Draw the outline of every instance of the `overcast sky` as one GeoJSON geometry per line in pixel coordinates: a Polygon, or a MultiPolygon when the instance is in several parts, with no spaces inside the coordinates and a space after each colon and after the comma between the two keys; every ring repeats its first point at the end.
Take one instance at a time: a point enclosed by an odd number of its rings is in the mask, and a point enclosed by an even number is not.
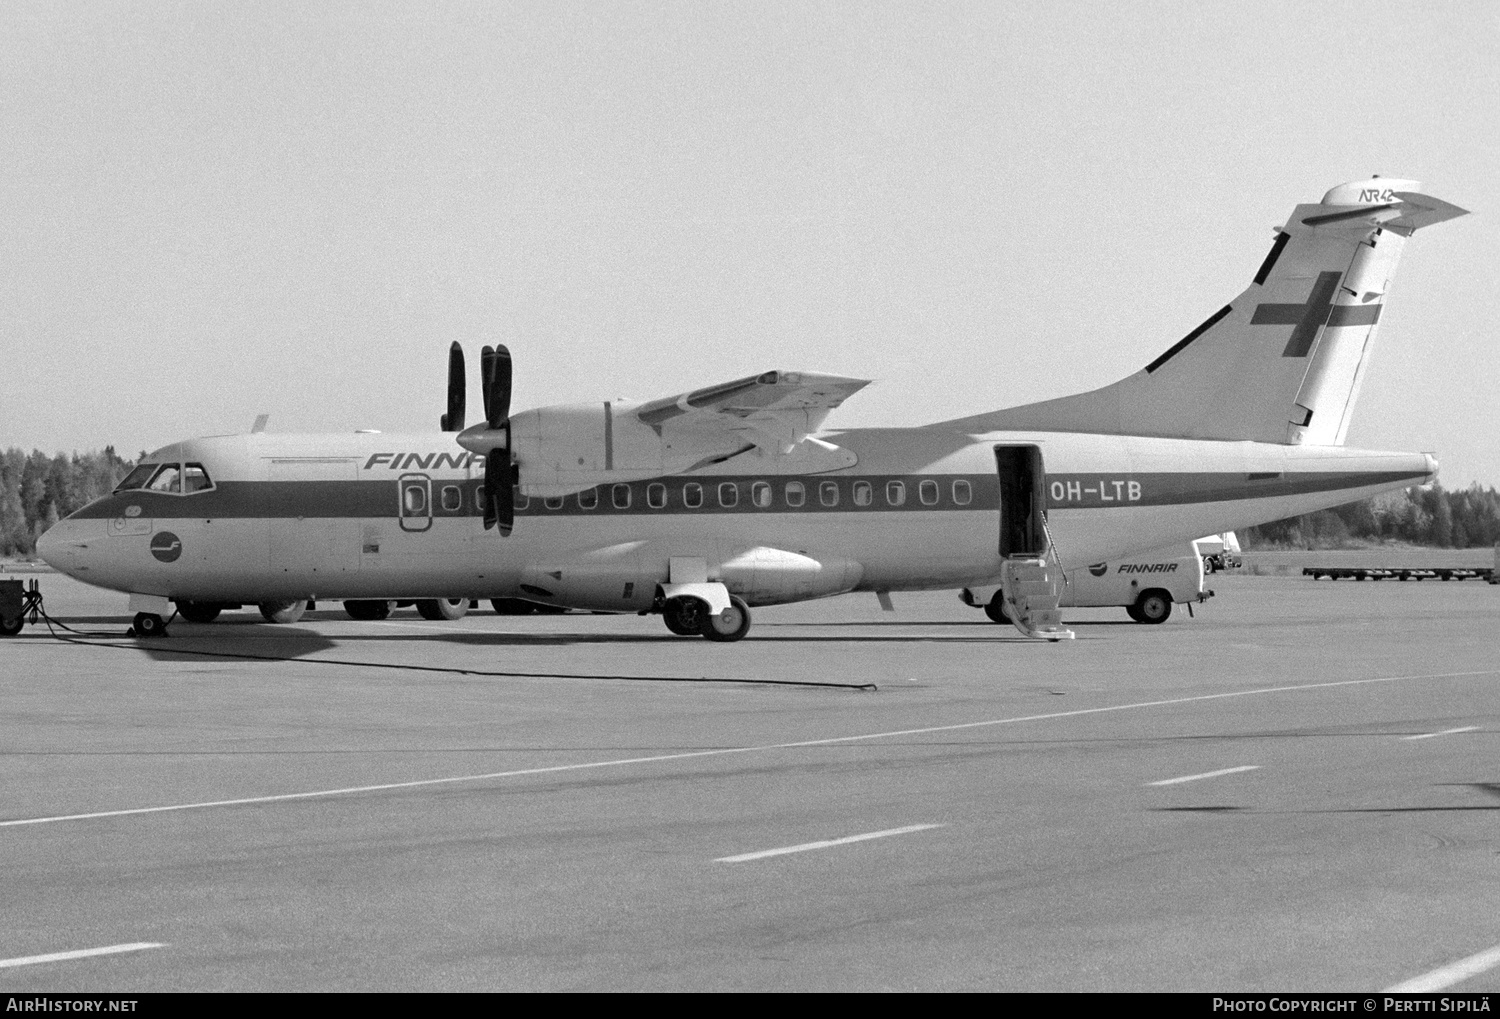
{"type": "Polygon", "coordinates": [[[1292,206],[1371,173],[1412,178],[1475,214],[1419,233],[1405,249],[1349,439],[1352,446],[1437,452],[1445,485],[1500,484],[1500,355],[1493,310],[1500,301],[1500,4],[1474,3],[667,3],[93,3],[5,0],[0,22],[0,447],[137,452],[193,435],[243,431],[264,411],[274,431],[434,429],[443,408],[447,344],[507,343],[516,361],[516,406],[664,395],[772,368],[821,370],[878,380],[830,418],[829,426],[910,425],[1096,388],[1137,370],[1244,289],[1292,206]]]}

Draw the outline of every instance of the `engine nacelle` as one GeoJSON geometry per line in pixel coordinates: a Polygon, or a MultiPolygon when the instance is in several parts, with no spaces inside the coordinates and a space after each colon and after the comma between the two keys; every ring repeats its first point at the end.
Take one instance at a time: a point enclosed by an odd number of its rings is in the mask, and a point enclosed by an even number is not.
{"type": "Polygon", "coordinates": [[[519,591],[521,596],[535,601],[577,608],[610,611],[639,611],[649,609],[652,605],[657,585],[665,577],[665,561],[659,556],[648,557],[642,553],[647,542],[628,542],[577,555],[561,562],[528,566],[523,573],[519,591]]]}
{"type": "Polygon", "coordinates": [[[863,568],[859,562],[843,558],[827,556],[816,558],[806,554],[761,546],[741,551],[724,560],[716,571],[711,571],[711,579],[720,579],[732,594],[738,595],[750,605],[766,605],[841,594],[855,588],[862,578],[863,568]]]}

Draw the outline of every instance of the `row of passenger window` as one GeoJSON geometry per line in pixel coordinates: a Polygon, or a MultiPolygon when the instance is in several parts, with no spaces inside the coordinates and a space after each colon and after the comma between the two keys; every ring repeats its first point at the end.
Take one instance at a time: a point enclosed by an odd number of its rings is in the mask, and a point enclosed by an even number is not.
{"type": "MultiPolygon", "coordinates": [[[[869,507],[876,503],[877,487],[868,481],[856,480],[850,485],[831,479],[818,482],[786,481],[780,486],[780,505],[793,509],[816,504],[828,508],[839,507],[846,494],[855,507],[869,507]]],[[[777,491],[771,482],[757,481],[747,484],[728,481],[716,484],[684,483],[678,492],[678,505],[687,509],[703,508],[713,498],[721,508],[733,508],[740,505],[743,491],[749,505],[763,510],[777,506],[777,491]]],[[[934,507],[942,503],[942,491],[938,480],[925,479],[916,484],[916,502],[923,506],[934,507]]],[[[631,509],[638,487],[622,482],[608,487],[609,504],[620,510],[631,509]]],[[[883,487],[884,506],[902,507],[908,502],[909,490],[906,481],[890,480],[883,487]]],[[[670,497],[667,484],[656,482],[645,485],[644,498],[647,509],[667,509],[670,497]]],[[[949,494],[952,504],[965,507],[972,502],[972,488],[969,480],[959,479],[951,481],[949,494]]],[[[593,510],[599,506],[603,489],[598,487],[577,492],[573,497],[579,510],[593,510]]],[[[457,513],[462,507],[463,493],[455,486],[444,486],[440,497],[443,510],[457,513]]],[[[541,501],[547,510],[561,510],[566,502],[565,497],[548,497],[541,501]]],[[[529,507],[531,499],[518,490],[515,494],[515,508],[522,511],[529,507]]],[[[477,507],[482,508],[482,488],[477,488],[474,493],[477,507]]]]}

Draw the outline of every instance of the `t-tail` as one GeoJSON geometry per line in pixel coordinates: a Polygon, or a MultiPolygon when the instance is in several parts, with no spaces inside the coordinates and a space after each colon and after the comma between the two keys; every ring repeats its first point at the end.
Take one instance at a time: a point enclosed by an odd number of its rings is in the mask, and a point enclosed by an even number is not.
{"type": "Polygon", "coordinates": [[[1405,240],[1420,228],[1466,214],[1463,209],[1420,193],[1419,182],[1378,177],[1333,188],[1318,203],[1298,205],[1278,235],[1249,288],[1137,373],[1102,389],[951,422],[969,431],[1042,430],[1202,439],[1243,440],[1296,445],[1343,445],[1390,285],[1405,240]]]}

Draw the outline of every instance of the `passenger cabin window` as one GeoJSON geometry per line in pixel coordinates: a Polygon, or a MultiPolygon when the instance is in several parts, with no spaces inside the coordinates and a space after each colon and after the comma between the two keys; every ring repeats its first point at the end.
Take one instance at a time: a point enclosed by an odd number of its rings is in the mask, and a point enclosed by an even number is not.
{"type": "Polygon", "coordinates": [[[853,501],[856,506],[867,506],[871,505],[873,498],[873,490],[871,484],[865,481],[856,481],[853,486],[853,501]]]}
{"type": "Polygon", "coordinates": [[[702,486],[697,483],[688,483],[683,486],[683,503],[688,508],[700,508],[703,502],[703,493],[702,486]]]}
{"type": "Polygon", "coordinates": [[[784,491],[785,503],[790,507],[800,507],[804,505],[805,499],[805,487],[803,483],[794,481],[786,484],[784,491]]]}
{"type": "Polygon", "coordinates": [[[204,466],[199,463],[189,463],[184,467],[183,480],[183,491],[188,494],[213,488],[213,484],[204,466]]]}
{"type": "Polygon", "coordinates": [[[615,509],[628,509],[631,505],[631,486],[627,484],[617,484],[612,487],[612,503],[615,509]]]}
{"type": "Polygon", "coordinates": [[[559,510],[563,507],[564,501],[564,497],[560,496],[549,496],[544,499],[544,505],[547,510],[559,510]]]}
{"type": "Polygon", "coordinates": [[[446,512],[456,512],[461,509],[463,500],[461,488],[449,485],[441,488],[441,507],[446,512]]]}
{"type": "Polygon", "coordinates": [[[940,493],[939,487],[936,481],[928,479],[920,482],[918,492],[921,503],[928,506],[936,505],[939,501],[940,493]]]}
{"type": "Polygon", "coordinates": [[[425,513],[427,508],[427,493],[425,485],[418,483],[408,483],[403,488],[403,507],[407,515],[420,515],[425,513]]]}
{"type": "Polygon", "coordinates": [[[577,499],[580,509],[587,510],[591,510],[596,508],[598,504],[599,494],[597,488],[591,488],[577,493],[577,499]]]}
{"type": "Polygon", "coordinates": [[[769,508],[772,504],[773,499],[771,486],[768,482],[758,481],[751,485],[751,501],[757,508],[769,508]]]}
{"type": "Polygon", "coordinates": [[[719,484],[718,492],[719,502],[722,507],[733,507],[737,505],[738,501],[738,488],[736,483],[730,482],[719,484]]]}
{"type": "Polygon", "coordinates": [[[178,464],[167,464],[161,466],[146,487],[150,491],[164,493],[181,493],[181,470],[178,464]]]}
{"type": "Polygon", "coordinates": [[[826,507],[836,507],[840,500],[840,489],[838,483],[834,481],[825,481],[820,484],[819,492],[821,504],[826,507]]]}
{"type": "Polygon", "coordinates": [[[119,492],[144,488],[148,481],[161,465],[153,463],[143,463],[134,468],[119,484],[114,491],[119,492]]]}
{"type": "MultiPolygon", "coordinates": [[[[513,508],[516,510],[526,510],[529,506],[530,500],[529,496],[525,494],[518,488],[513,488],[513,508]]],[[[481,512],[484,508],[484,499],[483,490],[482,488],[477,491],[477,501],[481,512]]]]}
{"type": "Polygon", "coordinates": [[[966,480],[955,480],[952,485],[953,500],[956,505],[968,505],[971,501],[972,495],[970,482],[966,480]]]}
{"type": "Polygon", "coordinates": [[[649,484],[646,491],[648,506],[653,509],[661,509],[665,508],[667,501],[666,485],[659,483],[649,484]]]}
{"type": "Polygon", "coordinates": [[[886,489],[886,497],[887,503],[891,506],[899,506],[903,505],[906,499],[906,488],[904,482],[898,481],[888,481],[886,489]]]}

